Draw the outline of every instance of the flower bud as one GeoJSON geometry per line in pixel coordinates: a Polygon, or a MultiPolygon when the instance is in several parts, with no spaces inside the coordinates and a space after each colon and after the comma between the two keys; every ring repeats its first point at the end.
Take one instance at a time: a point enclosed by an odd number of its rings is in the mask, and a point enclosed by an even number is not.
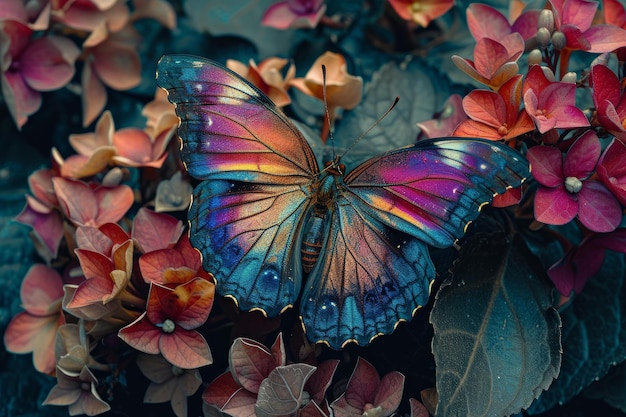
{"type": "Polygon", "coordinates": [[[547,46],[551,39],[551,35],[550,31],[546,28],[543,27],[538,29],[536,36],[537,40],[538,41],[540,46],[545,48],[547,46]]]}
{"type": "Polygon", "coordinates": [[[562,77],[561,81],[567,83],[571,83],[575,84],[577,81],[577,76],[575,72],[568,72],[562,77]]]}
{"type": "Polygon", "coordinates": [[[538,19],[538,29],[545,28],[551,33],[554,31],[554,16],[552,10],[544,9],[540,12],[538,19]]]}
{"type": "Polygon", "coordinates": [[[531,65],[539,65],[542,61],[542,52],[538,49],[534,49],[529,53],[528,58],[528,64],[531,65]]]}
{"type": "Polygon", "coordinates": [[[562,32],[558,31],[555,31],[552,35],[551,41],[553,46],[556,50],[561,50],[566,47],[566,43],[567,41],[565,36],[562,32]]]}

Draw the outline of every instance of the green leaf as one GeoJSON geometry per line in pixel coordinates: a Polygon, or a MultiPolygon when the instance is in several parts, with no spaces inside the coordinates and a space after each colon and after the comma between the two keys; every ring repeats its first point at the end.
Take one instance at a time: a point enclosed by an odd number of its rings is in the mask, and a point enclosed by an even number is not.
{"type": "Polygon", "coordinates": [[[585,396],[590,398],[602,400],[613,407],[620,409],[622,412],[626,413],[626,362],[622,362],[622,363],[610,369],[607,375],[598,381],[592,384],[584,393],[585,396]]]}
{"type": "Polygon", "coordinates": [[[434,327],[433,351],[436,363],[436,383],[438,394],[437,417],[460,416],[507,416],[529,406],[543,389],[547,389],[559,373],[560,363],[560,321],[558,313],[552,307],[551,286],[547,284],[544,270],[519,238],[500,235],[479,236],[468,242],[452,272],[452,276],[439,290],[431,315],[431,321],[434,327]]]}
{"type": "Polygon", "coordinates": [[[606,375],[610,367],[626,360],[626,325],[624,311],[626,311],[625,259],[623,255],[608,250],[601,271],[588,281],[582,293],[575,298],[573,302],[560,313],[563,323],[563,358],[561,374],[551,387],[529,409],[530,414],[538,414],[570,400],[586,387],[606,375]]]}
{"type": "Polygon", "coordinates": [[[416,59],[407,64],[399,65],[394,62],[388,62],[375,73],[366,88],[363,100],[354,110],[345,113],[345,117],[338,123],[334,136],[336,149],[343,149],[350,146],[355,139],[374,125],[399,95],[400,100],[393,110],[356,145],[350,151],[342,161],[349,167],[351,160],[356,161],[414,143],[420,130],[415,123],[432,118],[450,94],[449,81],[422,62],[416,59]]]}

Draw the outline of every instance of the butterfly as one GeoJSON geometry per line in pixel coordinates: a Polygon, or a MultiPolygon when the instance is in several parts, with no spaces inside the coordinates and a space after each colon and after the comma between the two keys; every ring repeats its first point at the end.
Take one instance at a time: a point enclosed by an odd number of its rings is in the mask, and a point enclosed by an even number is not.
{"type": "Polygon", "coordinates": [[[400,321],[409,321],[418,308],[426,304],[436,274],[427,246],[448,247],[464,235],[467,225],[478,216],[482,206],[507,189],[519,186],[531,172],[528,162],[521,154],[505,145],[481,139],[449,138],[419,141],[414,145],[388,152],[367,160],[346,174],[339,157],[329,161],[321,168],[303,134],[264,93],[235,73],[217,63],[194,56],[166,55],[158,62],[157,85],[166,89],[180,119],[178,134],[182,140],[181,156],[190,175],[199,180],[188,214],[191,242],[203,255],[203,267],[216,276],[218,294],[234,299],[241,311],[259,310],[271,318],[296,305],[308,339],[339,350],[350,342],[366,345],[379,335],[391,333],[400,321]]]}

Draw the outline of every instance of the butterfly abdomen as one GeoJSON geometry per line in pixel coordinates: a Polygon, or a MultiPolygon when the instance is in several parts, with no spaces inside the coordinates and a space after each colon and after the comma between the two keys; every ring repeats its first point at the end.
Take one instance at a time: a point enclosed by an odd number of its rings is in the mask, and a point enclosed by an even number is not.
{"type": "Polygon", "coordinates": [[[324,223],[326,212],[325,208],[316,206],[310,218],[308,219],[303,236],[301,251],[302,266],[305,273],[309,273],[314,267],[320,255],[323,244],[323,237],[324,223]]]}

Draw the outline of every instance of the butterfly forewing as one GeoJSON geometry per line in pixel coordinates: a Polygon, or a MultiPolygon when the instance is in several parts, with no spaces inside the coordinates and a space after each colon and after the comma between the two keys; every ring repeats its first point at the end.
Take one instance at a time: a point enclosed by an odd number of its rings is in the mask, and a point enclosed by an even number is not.
{"type": "Polygon", "coordinates": [[[263,93],[231,71],[201,58],[181,55],[163,57],[158,66],[157,83],[168,91],[170,101],[176,104],[178,116],[181,120],[179,134],[183,139],[181,155],[190,174],[199,179],[229,179],[254,182],[286,183],[309,182],[318,171],[315,156],[301,133],[263,93]]]}
{"type": "Polygon", "coordinates": [[[202,58],[176,55],[163,57],[159,63],[157,81],[160,86],[166,89],[180,119],[179,134],[183,142],[181,155],[190,174],[203,181],[194,191],[194,199],[188,216],[191,227],[190,238],[193,245],[202,252],[204,268],[216,275],[219,294],[233,296],[243,310],[260,309],[273,316],[295,302],[300,289],[301,275],[298,240],[304,215],[308,210],[318,171],[317,163],[312,151],[299,131],[266,96],[233,72],[202,58]]]}
{"type": "Polygon", "coordinates": [[[372,215],[384,224],[407,233],[433,246],[444,247],[452,245],[455,240],[463,236],[467,224],[477,217],[482,206],[491,201],[496,194],[500,194],[512,187],[518,187],[530,174],[529,164],[518,152],[504,145],[481,139],[449,138],[421,141],[415,145],[390,152],[366,161],[346,176],[345,183],[352,193],[372,208],[372,215]]]}

